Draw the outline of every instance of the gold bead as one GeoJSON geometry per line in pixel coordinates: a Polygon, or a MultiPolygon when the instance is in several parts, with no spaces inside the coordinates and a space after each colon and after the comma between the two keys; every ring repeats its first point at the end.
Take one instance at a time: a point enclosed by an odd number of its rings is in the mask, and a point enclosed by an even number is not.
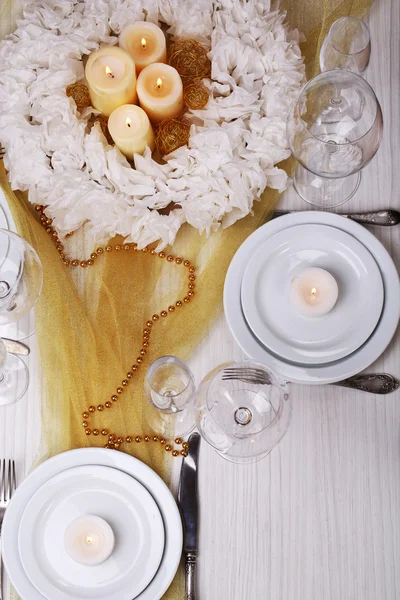
{"type": "Polygon", "coordinates": [[[112,404],[110,401],[106,401],[104,406],[106,407],[104,408],[109,408],[113,405],[112,404]]]}
{"type": "Polygon", "coordinates": [[[166,440],[163,438],[160,439],[160,444],[162,445],[166,444],[166,440]]]}
{"type": "Polygon", "coordinates": [[[173,262],[174,261],[174,257],[172,255],[168,255],[167,257],[167,261],[169,262],[173,262]]]}
{"type": "Polygon", "coordinates": [[[83,421],[82,424],[83,427],[86,428],[88,427],[88,423],[87,421],[83,421]]]}
{"type": "Polygon", "coordinates": [[[52,228],[50,227],[46,227],[46,232],[49,234],[53,233],[52,232],[52,228]]]}
{"type": "Polygon", "coordinates": [[[178,437],[176,438],[174,439],[176,440],[174,440],[177,445],[178,445],[182,444],[182,440],[183,442],[182,438],[178,437]]]}
{"type": "Polygon", "coordinates": [[[158,256],[161,258],[165,258],[165,252],[161,252],[163,251],[159,252],[158,256]]]}
{"type": "Polygon", "coordinates": [[[61,240],[57,237],[55,240],[56,245],[57,244],[61,244],[61,240]]]}
{"type": "Polygon", "coordinates": [[[149,342],[145,340],[142,342],[143,347],[146,348],[149,346],[149,342]]]}
{"type": "Polygon", "coordinates": [[[86,261],[82,261],[81,260],[80,265],[82,268],[86,268],[87,266],[87,265],[86,261]]]}
{"type": "Polygon", "coordinates": [[[127,376],[128,379],[131,379],[133,377],[133,373],[129,371],[126,376],[127,376]]]}
{"type": "Polygon", "coordinates": [[[149,442],[150,440],[150,436],[146,435],[145,437],[144,435],[144,440],[145,442],[149,442]]]}
{"type": "Polygon", "coordinates": [[[61,252],[62,253],[59,253],[60,258],[63,259],[65,258],[65,254],[61,252]]]}
{"type": "Polygon", "coordinates": [[[129,443],[133,442],[132,441],[132,437],[131,436],[127,436],[126,438],[126,442],[129,443]]]}
{"type": "Polygon", "coordinates": [[[93,252],[94,253],[91,253],[90,257],[93,261],[94,260],[97,258],[97,254],[93,252]]]}
{"type": "Polygon", "coordinates": [[[42,206],[38,204],[36,205],[35,206],[35,210],[39,212],[42,210],[42,206]]]}
{"type": "MultiPolygon", "coordinates": [[[[52,231],[52,234],[51,234],[53,238],[57,238],[58,236],[58,235],[57,231],[52,231]]],[[[51,224],[51,220],[50,219],[46,219],[46,224],[50,225],[51,224]]]]}
{"type": "Polygon", "coordinates": [[[182,262],[182,258],[178,257],[175,259],[175,261],[177,264],[181,264],[182,262]]]}
{"type": "Polygon", "coordinates": [[[185,450],[181,450],[180,453],[183,457],[187,457],[188,455],[187,451],[185,450]]]}
{"type": "Polygon", "coordinates": [[[179,300],[175,303],[176,307],[181,307],[183,303],[181,303],[183,302],[179,300]]]}
{"type": "Polygon", "coordinates": [[[103,429],[101,432],[102,435],[105,436],[108,434],[108,430],[107,429],[103,429]]]}
{"type": "Polygon", "coordinates": [[[159,315],[157,314],[155,314],[152,316],[152,320],[156,322],[157,321],[159,320],[159,315]]]}
{"type": "Polygon", "coordinates": [[[120,446],[120,443],[116,443],[115,445],[114,443],[114,448],[115,450],[119,450],[120,446]]]}
{"type": "Polygon", "coordinates": [[[135,442],[138,443],[140,443],[142,440],[141,436],[136,436],[135,438],[135,442]]]}
{"type": "Polygon", "coordinates": [[[116,391],[117,391],[118,394],[122,394],[123,390],[123,388],[119,387],[118,387],[116,391]]]}
{"type": "Polygon", "coordinates": [[[96,249],[96,253],[99,255],[103,254],[104,251],[102,247],[100,247],[96,249]]]}
{"type": "Polygon", "coordinates": [[[60,244],[56,246],[57,251],[61,252],[63,249],[63,245],[60,244]]]}
{"type": "Polygon", "coordinates": [[[111,245],[107,245],[106,247],[105,245],[105,250],[106,252],[110,252],[112,251],[112,247],[111,245]]]}
{"type": "Polygon", "coordinates": [[[75,259],[71,261],[71,265],[74,267],[78,266],[79,262],[79,261],[75,259]]]}
{"type": "Polygon", "coordinates": [[[150,334],[150,329],[146,328],[143,330],[143,334],[149,336],[150,334]]]}
{"type": "Polygon", "coordinates": [[[185,267],[189,267],[190,265],[190,261],[186,260],[184,260],[184,263],[183,263],[185,267]]]}
{"type": "Polygon", "coordinates": [[[195,275],[191,274],[192,275],[189,275],[188,279],[191,281],[195,281],[196,277],[195,279],[195,275]]]}
{"type": "Polygon", "coordinates": [[[147,247],[143,247],[141,251],[145,253],[148,252],[148,248],[147,247]]]}
{"type": "Polygon", "coordinates": [[[161,317],[165,318],[165,316],[166,318],[168,314],[167,311],[163,310],[160,312],[161,317]]]}
{"type": "Polygon", "coordinates": [[[69,266],[70,265],[70,261],[68,259],[64,259],[63,262],[66,266],[69,266]]]}
{"type": "Polygon", "coordinates": [[[91,430],[90,429],[86,429],[85,433],[87,436],[91,435],[91,430]]]}
{"type": "Polygon", "coordinates": [[[179,452],[177,450],[173,450],[172,452],[172,456],[176,457],[179,456],[179,452]]]}
{"type": "Polygon", "coordinates": [[[186,450],[190,449],[189,448],[189,444],[187,442],[183,442],[182,444],[182,448],[186,450]]]}
{"type": "Polygon", "coordinates": [[[191,290],[189,290],[187,294],[188,297],[190,298],[194,296],[194,292],[191,290]]]}
{"type": "Polygon", "coordinates": [[[121,246],[118,244],[114,246],[114,250],[116,251],[120,251],[121,250],[121,246]]]}
{"type": "Polygon", "coordinates": [[[94,261],[91,259],[90,258],[87,262],[88,267],[89,266],[93,266],[94,265],[94,261]]]}
{"type": "Polygon", "coordinates": [[[93,431],[93,435],[97,436],[99,435],[99,431],[98,429],[94,429],[93,431]]]}
{"type": "Polygon", "coordinates": [[[184,301],[185,303],[189,303],[190,301],[190,299],[187,295],[185,298],[184,296],[184,301]]]}
{"type": "Polygon", "coordinates": [[[100,404],[97,406],[97,410],[101,412],[102,411],[104,410],[104,405],[100,404]]]}
{"type": "Polygon", "coordinates": [[[96,411],[94,410],[96,410],[94,406],[90,406],[89,408],[89,412],[92,413],[96,411]]]}
{"type": "Polygon", "coordinates": [[[156,434],[154,437],[153,435],[153,440],[154,442],[158,442],[159,438],[156,434]]]}
{"type": "Polygon", "coordinates": [[[138,370],[138,365],[132,365],[131,370],[135,372],[138,370]]]}
{"type": "Polygon", "coordinates": [[[171,304],[168,308],[168,311],[171,313],[175,311],[175,307],[172,305],[171,304]]]}
{"type": "Polygon", "coordinates": [[[189,268],[189,272],[192,273],[196,272],[195,271],[195,267],[191,266],[189,268]]]}
{"type": "Polygon", "coordinates": [[[110,434],[109,436],[109,440],[112,441],[116,438],[115,434],[110,434]]]}
{"type": "Polygon", "coordinates": [[[172,450],[172,446],[170,444],[166,444],[165,447],[165,451],[169,452],[170,451],[172,450]]]}
{"type": "Polygon", "coordinates": [[[151,249],[150,252],[150,254],[154,256],[155,254],[156,256],[156,251],[153,249],[151,249]]]}
{"type": "Polygon", "coordinates": [[[114,395],[111,396],[111,400],[114,402],[118,400],[118,396],[114,394],[114,395]]]}
{"type": "MultiPolygon", "coordinates": [[[[151,328],[153,324],[151,320],[148,320],[146,323],[147,328],[151,328]]],[[[148,330],[147,333],[150,333],[148,330]]],[[[146,332],[146,328],[144,331],[146,332]]]]}
{"type": "Polygon", "coordinates": [[[191,290],[193,290],[195,288],[195,284],[191,282],[191,283],[188,284],[188,288],[191,290]]]}
{"type": "Polygon", "coordinates": [[[146,354],[146,350],[143,348],[140,350],[140,354],[143,356],[146,354]]]}
{"type": "Polygon", "coordinates": [[[86,411],[82,413],[82,417],[85,419],[89,418],[89,413],[86,411]]]}
{"type": "Polygon", "coordinates": [[[119,443],[119,444],[123,443],[123,439],[122,437],[118,437],[117,439],[117,443],[119,443]]]}
{"type": "Polygon", "coordinates": [[[137,363],[141,364],[143,361],[143,357],[139,356],[137,359],[137,363]]]}
{"type": "Polygon", "coordinates": [[[130,245],[128,244],[124,244],[123,247],[124,250],[130,250],[130,245]]]}
{"type": "Polygon", "coordinates": [[[128,381],[124,379],[122,382],[122,385],[126,387],[128,385],[128,381]]]}

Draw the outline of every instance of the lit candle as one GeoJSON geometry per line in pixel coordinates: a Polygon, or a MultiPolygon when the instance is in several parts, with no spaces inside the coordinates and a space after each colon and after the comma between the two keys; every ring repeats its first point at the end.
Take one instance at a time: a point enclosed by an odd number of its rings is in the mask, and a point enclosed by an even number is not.
{"type": "Polygon", "coordinates": [[[182,81],[178,72],[171,66],[161,63],[154,63],[144,68],[138,77],[137,86],[137,92],[140,104],[147,114],[150,120],[153,124],[157,124],[164,119],[173,118],[181,115],[183,108],[183,88],[182,81]]]}
{"type": "Polygon", "coordinates": [[[115,542],[113,532],[109,524],[103,519],[99,517],[90,515],[85,515],[74,520],[68,527],[65,532],[65,536],[64,540],[65,548],[70,557],[77,562],[89,566],[94,566],[102,563],[106,561],[113,551],[115,542]]]}
{"type": "Polygon", "coordinates": [[[120,47],[129,52],[135,62],[137,75],[141,72],[143,68],[155,62],[162,63],[166,62],[166,39],[162,30],[153,23],[143,21],[130,24],[121,32],[119,39],[119,43],[120,47]]]}
{"type": "Polygon", "coordinates": [[[126,104],[113,111],[108,120],[108,126],[109,132],[116,145],[125,155],[128,159],[133,160],[133,153],[143,154],[147,145],[153,151],[155,144],[154,133],[147,115],[140,107],[130,104],[126,104]]]}
{"type": "Polygon", "coordinates": [[[100,111],[103,115],[108,116],[119,106],[124,104],[137,102],[136,85],[136,73],[135,62],[129,53],[119,47],[109,46],[100,49],[90,54],[85,69],[85,74],[93,107],[100,111]]]}
{"type": "Polygon", "coordinates": [[[338,296],[338,286],[334,277],[327,271],[321,268],[313,267],[302,270],[291,282],[290,293],[292,306],[299,312],[305,316],[310,317],[320,317],[325,315],[330,312],[336,303],[338,296]]]}

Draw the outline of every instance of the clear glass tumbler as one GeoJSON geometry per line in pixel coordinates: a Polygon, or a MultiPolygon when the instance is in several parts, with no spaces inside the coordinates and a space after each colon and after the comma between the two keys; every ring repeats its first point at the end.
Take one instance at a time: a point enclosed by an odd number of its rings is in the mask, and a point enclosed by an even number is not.
{"type": "Polygon", "coordinates": [[[197,414],[197,426],[203,438],[225,458],[233,462],[244,463],[253,462],[264,457],[277,445],[288,429],[292,411],[286,382],[280,381],[270,369],[254,361],[235,362],[219,365],[205,377],[199,387],[196,400],[197,414]]]}
{"type": "Polygon", "coordinates": [[[322,72],[335,69],[342,69],[361,74],[365,71],[369,63],[371,51],[371,42],[369,28],[363,20],[350,16],[340,18],[333,23],[323,43],[320,54],[320,67],[322,72]]]}

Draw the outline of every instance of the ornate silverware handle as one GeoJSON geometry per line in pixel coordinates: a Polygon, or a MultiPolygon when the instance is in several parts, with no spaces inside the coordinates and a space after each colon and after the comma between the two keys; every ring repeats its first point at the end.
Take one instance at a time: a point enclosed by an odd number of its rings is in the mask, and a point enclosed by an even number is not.
{"type": "Polygon", "coordinates": [[[375,374],[366,374],[357,376],[338,382],[334,385],[345,387],[376,394],[388,394],[393,392],[399,388],[400,382],[391,375],[383,373],[377,373],[375,374]]]}
{"type": "Polygon", "coordinates": [[[356,221],[360,223],[365,224],[384,226],[392,226],[396,225],[400,223],[400,213],[395,210],[389,209],[387,210],[375,211],[360,213],[350,213],[343,215],[352,220],[356,221]]]}
{"type": "Polygon", "coordinates": [[[186,596],[186,600],[195,600],[195,583],[196,561],[196,553],[188,552],[185,559],[185,574],[186,596]]]}

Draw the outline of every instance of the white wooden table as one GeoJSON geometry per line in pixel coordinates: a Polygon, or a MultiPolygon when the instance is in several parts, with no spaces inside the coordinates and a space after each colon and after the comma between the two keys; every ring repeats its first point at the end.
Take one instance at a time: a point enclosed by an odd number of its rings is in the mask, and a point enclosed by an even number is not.
{"type": "MultiPolygon", "coordinates": [[[[333,387],[291,386],[293,419],[286,437],[267,458],[251,466],[234,465],[222,459],[204,442],[201,449],[200,488],[201,522],[198,576],[199,600],[398,600],[400,596],[400,391],[384,398],[333,387]]],[[[377,156],[363,172],[360,189],[346,209],[355,211],[392,207],[400,209],[400,101],[400,3],[396,0],[376,0],[369,19],[372,37],[372,56],[366,79],[372,84],[381,102],[385,123],[384,139],[377,156]]],[[[28,342],[33,351],[29,359],[31,382],[27,395],[15,406],[0,410],[0,457],[14,457],[17,461],[20,480],[27,471],[35,455],[40,439],[39,397],[41,386],[40,365],[34,338],[28,342]]],[[[190,361],[198,382],[211,368],[224,361],[242,356],[222,317],[190,361]]],[[[369,370],[386,371],[400,378],[400,345],[398,333],[389,348],[369,370]]],[[[375,228],[374,232],[389,250],[400,268],[400,227],[391,229],[375,228]]],[[[289,191],[281,204],[287,208],[308,208],[293,192],[289,191]]]]}

